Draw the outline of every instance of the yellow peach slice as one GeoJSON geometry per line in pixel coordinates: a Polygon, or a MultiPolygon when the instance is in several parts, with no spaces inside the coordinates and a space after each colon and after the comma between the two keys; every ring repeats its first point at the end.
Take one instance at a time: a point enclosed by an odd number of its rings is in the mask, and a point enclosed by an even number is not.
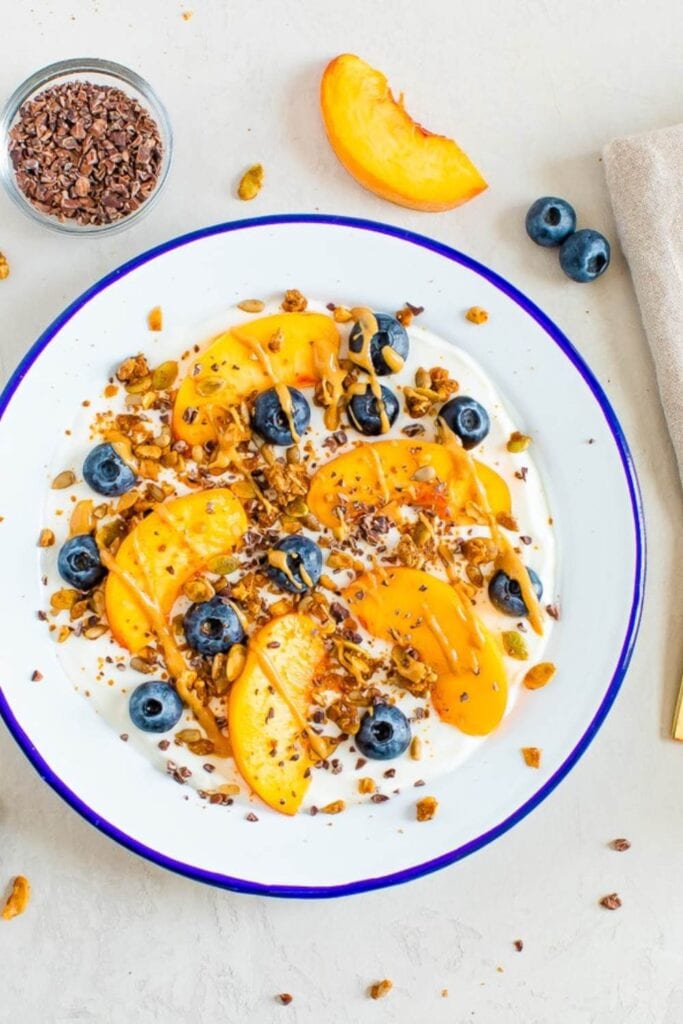
{"type": "Polygon", "coordinates": [[[285,814],[295,814],[308,788],[313,763],[306,734],[312,683],[316,670],[324,655],[324,648],[317,624],[307,615],[292,613],[270,621],[252,637],[244,670],[231,689],[228,709],[229,729],[233,755],[239,771],[252,789],[270,807],[285,814]]]}
{"type": "MultiPolygon", "coordinates": [[[[363,443],[321,466],[312,477],[307,501],[312,514],[325,525],[333,529],[340,521],[335,510],[343,504],[345,518],[352,521],[355,513],[362,513],[369,506],[382,506],[385,514],[394,515],[402,505],[429,508],[442,517],[463,525],[472,522],[465,510],[468,502],[477,502],[478,495],[470,477],[464,479],[458,471],[459,464],[447,447],[435,442],[423,442],[412,440],[389,440],[372,443],[363,443]]],[[[493,512],[510,512],[511,502],[508,486],[494,470],[482,463],[476,463],[478,475],[493,512]]]]}
{"type": "Polygon", "coordinates": [[[470,735],[486,735],[498,726],[504,714],[507,701],[507,680],[501,647],[497,639],[483,624],[472,608],[470,601],[449,584],[423,571],[405,568],[366,573],[346,589],[343,595],[352,613],[372,635],[392,643],[398,643],[415,648],[422,659],[438,673],[432,696],[434,706],[442,719],[470,735]]]}
{"type": "MultiPolygon", "coordinates": [[[[115,557],[116,567],[145,594],[164,616],[168,616],[184,584],[213,557],[234,551],[247,527],[247,519],[241,504],[229,489],[223,488],[192,493],[168,502],[142,520],[124,540],[115,557]]],[[[143,603],[138,599],[129,583],[115,571],[110,571],[105,588],[106,612],[113,636],[123,646],[134,653],[147,644],[156,634],[143,603]]]]}
{"type": "Polygon", "coordinates": [[[318,313],[303,312],[277,314],[248,321],[223,333],[199,356],[178,390],[173,411],[173,429],[175,436],[193,446],[216,438],[211,416],[211,409],[225,409],[238,403],[252,392],[265,390],[274,384],[265,367],[270,366],[278,382],[299,387],[311,386],[320,380],[323,372],[338,355],[340,336],[332,318],[318,313]]]}
{"type": "Polygon", "coordinates": [[[400,205],[424,211],[438,211],[450,209],[472,198],[485,189],[487,184],[469,158],[453,140],[431,133],[412,120],[404,108],[402,95],[397,101],[393,96],[384,75],[353,54],[342,54],[330,62],[323,75],[321,85],[321,110],[326,131],[335,154],[346,169],[361,185],[383,198],[400,205]]]}

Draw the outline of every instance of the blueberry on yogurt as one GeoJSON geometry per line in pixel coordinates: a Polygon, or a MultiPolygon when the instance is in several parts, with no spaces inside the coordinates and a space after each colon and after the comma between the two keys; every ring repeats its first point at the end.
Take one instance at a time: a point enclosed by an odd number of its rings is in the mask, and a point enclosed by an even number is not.
{"type": "Polygon", "coordinates": [[[176,691],[170,684],[159,681],[148,681],[137,686],[130,695],[129,702],[129,712],[131,720],[135,726],[145,732],[160,733],[167,732],[177,724],[181,717],[183,709],[182,700],[176,691]]]}
{"type": "Polygon", "coordinates": [[[101,561],[99,549],[92,535],[88,534],[73,536],[66,541],[58,553],[58,570],[61,576],[68,585],[80,591],[86,591],[100,583],[106,574],[106,570],[101,561]]]}
{"type": "MultiPolygon", "coordinates": [[[[370,343],[370,356],[375,373],[381,377],[396,372],[400,369],[407,358],[410,346],[409,337],[405,328],[395,317],[385,313],[374,313],[378,329],[372,337],[370,343]]],[[[352,327],[349,337],[349,348],[352,353],[356,354],[361,352],[363,344],[363,332],[361,323],[357,322],[352,327]]]]}
{"type": "MultiPolygon", "coordinates": [[[[520,584],[500,569],[490,580],[488,591],[491,602],[501,613],[513,617],[519,618],[528,616],[528,608],[523,598],[520,584]]],[[[542,597],[543,587],[540,579],[533,569],[527,568],[527,572],[538,600],[542,597]]]]}
{"type": "Polygon", "coordinates": [[[119,496],[130,490],[136,484],[136,477],[134,472],[110,443],[102,443],[93,448],[86,458],[83,467],[83,476],[88,485],[99,494],[106,496],[119,496]]]}
{"type": "Polygon", "coordinates": [[[387,704],[378,704],[371,710],[365,713],[361,721],[360,728],[353,740],[359,752],[367,758],[378,760],[387,760],[396,758],[405,752],[411,741],[411,728],[408,720],[402,711],[396,706],[387,704]]]}

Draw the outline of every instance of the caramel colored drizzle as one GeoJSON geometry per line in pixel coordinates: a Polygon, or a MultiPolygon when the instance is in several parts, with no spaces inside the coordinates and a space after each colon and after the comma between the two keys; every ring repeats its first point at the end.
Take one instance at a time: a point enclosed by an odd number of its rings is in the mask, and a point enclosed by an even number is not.
{"type": "Polygon", "coordinates": [[[174,518],[163,504],[159,504],[154,506],[153,510],[164,523],[171,528],[175,535],[183,546],[197,559],[201,561],[204,559],[204,552],[200,551],[192,542],[188,535],[181,529],[174,518]]]}
{"type": "Polygon", "coordinates": [[[442,628],[439,622],[429,609],[426,604],[422,604],[421,609],[422,614],[431,632],[438,644],[452,671],[456,673],[461,670],[461,665],[456,650],[452,647],[446,634],[442,628]]]}
{"type": "Polygon", "coordinates": [[[299,592],[301,589],[299,582],[294,576],[289,566],[286,552],[281,550],[272,549],[268,551],[267,558],[268,563],[275,568],[281,571],[291,583],[299,592]]]}
{"type": "Polygon", "coordinates": [[[449,450],[455,459],[458,472],[462,472],[463,476],[470,479],[475,489],[479,507],[488,524],[492,538],[498,548],[499,554],[495,564],[519,584],[528,612],[529,623],[538,635],[543,635],[543,625],[541,608],[524,564],[499,526],[491,509],[485,492],[478,477],[473,459],[463,447],[458,438],[443,421],[439,420],[442,442],[449,450]]]}
{"type": "Polygon", "coordinates": [[[377,402],[380,420],[381,434],[387,433],[390,429],[390,423],[382,397],[381,386],[373,365],[371,355],[371,342],[373,337],[378,331],[378,325],[374,313],[366,307],[355,307],[350,311],[353,318],[359,323],[361,330],[361,349],[357,352],[349,351],[350,360],[367,372],[370,378],[369,386],[377,402]]]}
{"type": "Polygon", "coordinates": [[[148,617],[155,632],[162,646],[167,667],[176,684],[177,691],[213,743],[215,754],[224,757],[230,754],[230,744],[228,739],[220,730],[210,709],[203,705],[189,685],[196,677],[195,673],[190,669],[176,642],[171,629],[159,605],[150,595],[151,588],[148,569],[136,535],[132,541],[137,562],[145,580],[147,589],[143,589],[132,575],[120,567],[113,556],[104,547],[100,547],[100,557],[103,565],[121,581],[148,617]]]}
{"type": "Polygon", "coordinates": [[[387,479],[383,464],[379,455],[374,445],[371,444],[363,446],[364,451],[367,453],[373,465],[377,479],[377,483],[381,491],[384,505],[388,503],[391,497],[387,479]]]}
{"type": "Polygon", "coordinates": [[[313,349],[315,369],[321,380],[323,398],[326,405],[325,416],[325,424],[328,429],[336,429],[338,424],[337,411],[340,402],[344,395],[343,382],[348,374],[339,365],[338,354],[331,349],[322,354],[320,345],[314,340],[313,349]]]}
{"type": "Polygon", "coordinates": [[[274,386],[277,395],[288,422],[290,432],[295,443],[299,441],[300,437],[295,427],[293,415],[293,408],[291,394],[287,385],[283,383],[274,370],[271,359],[260,343],[251,338],[241,330],[232,327],[231,333],[256,356],[264,372],[274,386]]]}
{"type": "Polygon", "coordinates": [[[389,345],[385,345],[381,350],[381,354],[384,360],[393,373],[399,372],[403,368],[405,360],[403,358],[398,352],[389,345]]]}
{"type": "Polygon", "coordinates": [[[253,477],[251,472],[244,462],[241,455],[237,450],[236,445],[231,441],[226,432],[221,426],[216,415],[217,408],[225,412],[230,412],[222,407],[211,404],[206,406],[207,415],[218,441],[220,452],[224,454],[229,462],[250,482],[256,496],[268,513],[275,512],[274,507],[265,496],[253,477]]]}
{"type": "Polygon", "coordinates": [[[327,750],[325,745],[310,729],[308,724],[299,709],[290,697],[287,691],[267,654],[256,645],[251,649],[255,655],[261,670],[288,708],[291,714],[306,737],[312,749],[318,757],[324,760],[327,756],[327,750]]]}

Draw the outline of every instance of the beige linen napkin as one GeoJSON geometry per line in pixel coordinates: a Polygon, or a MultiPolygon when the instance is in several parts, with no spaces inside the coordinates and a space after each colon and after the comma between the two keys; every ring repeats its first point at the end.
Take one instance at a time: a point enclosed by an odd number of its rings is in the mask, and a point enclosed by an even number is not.
{"type": "MultiPolygon", "coordinates": [[[[644,325],[654,359],[663,407],[683,480],[683,124],[615,141],[604,147],[604,165],[620,240],[630,267],[644,325]]],[[[672,725],[673,739],[683,741],[683,681],[680,687],[672,725]]]]}
{"type": "Polygon", "coordinates": [[[654,359],[663,406],[683,479],[683,124],[613,141],[604,148],[604,166],[621,244],[629,264],[645,328],[654,359]]]}

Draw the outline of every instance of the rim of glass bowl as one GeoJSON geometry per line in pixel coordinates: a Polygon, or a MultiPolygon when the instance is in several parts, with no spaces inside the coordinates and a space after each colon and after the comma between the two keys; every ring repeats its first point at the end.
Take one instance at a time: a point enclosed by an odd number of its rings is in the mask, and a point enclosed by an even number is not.
{"type": "Polygon", "coordinates": [[[115,233],[133,226],[154,207],[165,186],[173,158],[173,136],[170,120],[165,107],[150,84],[134,71],[116,62],[97,58],[74,58],[53,63],[36,71],[16,88],[5,104],[0,115],[0,177],[9,196],[20,209],[38,223],[62,234],[90,236],[115,233]],[[83,80],[88,76],[99,77],[97,84],[117,86],[140,101],[148,109],[158,126],[163,148],[161,167],[155,189],[146,201],[134,212],[111,223],[102,225],[82,225],[70,220],[61,221],[56,217],[39,211],[19,188],[9,154],[9,132],[23,104],[31,97],[62,80],[83,80]]]}

